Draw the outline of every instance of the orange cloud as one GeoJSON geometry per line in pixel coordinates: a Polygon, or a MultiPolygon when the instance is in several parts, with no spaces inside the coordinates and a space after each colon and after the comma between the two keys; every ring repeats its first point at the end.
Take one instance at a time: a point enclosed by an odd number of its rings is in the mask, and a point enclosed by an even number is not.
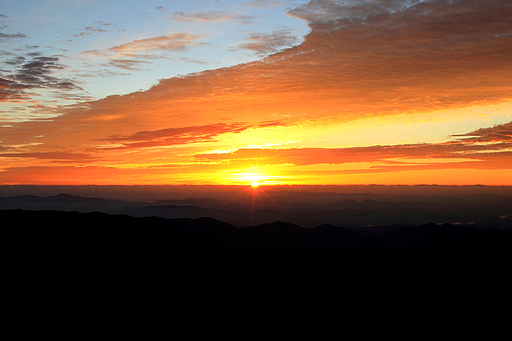
{"type": "Polygon", "coordinates": [[[228,124],[221,123],[212,125],[175,128],[170,128],[153,131],[141,131],[128,136],[121,136],[115,135],[102,140],[116,143],[116,146],[112,148],[138,148],[175,145],[214,141],[218,135],[229,133],[239,133],[249,128],[249,126],[240,124],[228,124]],[[118,145],[120,142],[121,146],[118,145]]]}
{"type": "Polygon", "coordinates": [[[508,142],[512,141],[512,122],[501,125],[496,125],[492,127],[479,129],[475,131],[468,133],[460,135],[452,135],[455,137],[463,137],[463,139],[458,139],[461,141],[467,143],[497,142],[508,142]]]}
{"type": "Polygon", "coordinates": [[[90,155],[86,154],[77,154],[65,152],[45,152],[23,153],[17,153],[0,153],[0,158],[32,158],[46,160],[56,160],[60,162],[85,163],[91,162],[96,159],[90,155]]]}
{"type": "MultiPolygon", "coordinates": [[[[1,143],[6,151],[22,144],[24,153],[53,153],[65,151],[77,155],[90,155],[94,164],[121,174],[131,181],[164,181],[170,177],[200,182],[213,178],[216,172],[247,167],[286,164],[304,167],[309,165],[363,163],[370,164],[359,172],[376,172],[447,169],[447,165],[434,159],[451,159],[449,167],[503,170],[510,166],[510,123],[455,136],[456,140],[444,143],[342,148],[248,149],[243,139],[258,129],[272,129],[277,135],[279,127],[326,126],[362,119],[385,119],[393,115],[407,116],[412,113],[423,113],[510,101],[512,90],[512,60],[509,55],[512,44],[512,4],[508,1],[486,0],[433,1],[417,3],[412,1],[345,2],[318,0],[299,7],[288,14],[308,21],[312,30],[302,44],[267,57],[260,61],[163,80],[148,90],[51,110],[52,118],[13,124],[2,129],[1,143]],[[236,150],[232,153],[208,154],[214,148],[236,150]],[[424,164],[413,163],[410,159],[432,159],[424,164]],[[237,132],[237,145],[231,145],[233,134],[237,132]],[[208,142],[210,147],[196,146],[196,142],[208,142]],[[180,169],[168,170],[173,165],[179,165],[180,169]]],[[[200,37],[184,33],[129,42],[101,52],[109,56],[116,54],[129,56],[146,51],[178,50],[196,46],[200,37]]],[[[70,175],[91,170],[89,179],[104,173],[88,168],[69,168],[70,175]]],[[[14,172],[26,173],[19,168],[4,168],[4,181],[13,181],[14,172]]],[[[8,80],[0,83],[4,92],[12,88],[8,80]]],[[[135,67],[122,62],[118,66],[135,67]]],[[[294,170],[287,166],[286,171],[292,174],[294,170]]],[[[289,139],[301,140],[301,135],[289,139]]]]}
{"type": "MultiPolygon", "coordinates": [[[[350,22],[348,26],[336,29],[341,23],[315,24],[303,44],[257,62],[162,81],[146,92],[136,94],[137,102],[131,100],[132,96],[109,98],[113,106],[138,108],[142,115],[151,117],[167,111],[173,106],[174,117],[184,115],[206,125],[219,114],[237,121],[286,119],[290,121],[316,120],[323,117],[342,122],[358,118],[426,111],[488,103],[509,99],[512,88],[512,63],[508,57],[509,48],[512,44],[511,6],[482,1],[465,1],[454,7],[442,2],[420,4],[401,11],[374,16],[350,22]]],[[[150,41],[140,41],[121,45],[113,50],[127,52],[154,45],[150,41]]],[[[166,38],[154,46],[166,43],[166,38]]]]}
{"type": "MultiPolygon", "coordinates": [[[[403,158],[405,163],[410,158],[432,158],[435,164],[435,158],[447,158],[456,159],[472,157],[477,159],[508,158],[512,153],[499,150],[512,148],[512,143],[503,143],[498,145],[468,146],[449,144],[381,146],[350,148],[312,148],[290,149],[240,149],[232,153],[224,154],[197,154],[196,158],[214,160],[239,160],[253,162],[257,164],[266,163],[287,163],[302,166],[316,164],[339,164],[363,162],[377,162],[397,158],[403,158]]],[[[504,163],[503,167],[508,168],[510,163],[504,163]]]]}
{"type": "Polygon", "coordinates": [[[239,149],[231,153],[205,154],[199,154],[194,157],[200,159],[228,161],[237,166],[256,164],[291,164],[297,166],[303,166],[319,164],[375,163],[379,163],[379,169],[391,168],[395,170],[402,169],[431,169],[446,168],[446,162],[458,165],[454,168],[462,168],[499,169],[512,169],[512,121],[505,124],[479,130],[459,136],[468,136],[457,141],[442,143],[381,146],[346,148],[299,148],[277,149],[239,149]],[[417,164],[413,159],[423,159],[422,164],[417,164]]]}

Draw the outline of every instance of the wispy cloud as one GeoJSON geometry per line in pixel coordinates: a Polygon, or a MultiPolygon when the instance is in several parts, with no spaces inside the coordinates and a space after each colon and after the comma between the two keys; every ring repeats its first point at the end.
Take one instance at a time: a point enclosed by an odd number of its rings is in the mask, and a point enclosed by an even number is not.
{"type": "Polygon", "coordinates": [[[97,159],[88,154],[81,154],[65,152],[42,152],[24,153],[14,152],[12,153],[0,153],[0,158],[31,158],[43,160],[48,160],[57,161],[61,163],[67,163],[65,162],[76,163],[88,163],[97,159]]]}
{"type": "Polygon", "coordinates": [[[265,9],[276,6],[283,5],[287,2],[290,2],[290,0],[280,0],[282,1],[276,0],[251,0],[244,5],[254,7],[265,9]]]}
{"type": "Polygon", "coordinates": [[[110,66],[126,70],[131,70],[129,71],[137,70],[141,70],[140,66],[144,64],[148,64],[149,62],[138,58],[136,59],[127,59],[117,58],[113,58],[108,61],[107,65],[110,66]]]}
{"type": "Polygon", "coordinates": [[[263,128],[274,127],[281,126],[285,126],[287,125],[283,122],[278,120],[271,120],[269,121],[263,121],[258,123],[258,127],[263,128]]]}
{"type": "Polygon", "coordinates": [[[91,55],[108,60],[107,66],[115,67],[127,70],[139,70],[141,65],[151,63],[150,59],[167,58],[161,53],[174,52],[184,52],[207,43],[199,41],[205,36],[186,33],[176,33],[170,35],[134,40],[130,42],[114,46],[110,48],[102,50],[89,50],[81,52],[83,56],[91,55]]]}
{"type": "Polygon", "coordinates": [[[14,100],[26,99],[31,96],[25,90],[44,88],[62,90],[66,91],[71,90],[83,90],[80,86],[76,85],[72,80],[55,75],[55,73],[66,68],[64,64],[60,63],[60,58],[56,56],[45,56],[37,52],[33,52],[26,55],[29,59],[24,56],[18,56],[4,63],[16,67],[13,71],[6,73],[0,83],[0,101],[4,102],[14,100]]]}
{"type": "Polygon", "coordinates": [[[172,16],[173,20],[181,21],[194,22],[208,22],[215,23],[228,21],[232,21],[236,23],[246,24],[247,25],[252,24],[256,16],[250,15],[246,15],[238,14],[234,12],[226,11],[210,11],[206,12],[189,13],[181,12],[174,12],[172,16]]]}
{"type": "Polygon", "coordinates": [[[270,34],[266,34],[250,33],[245,42],[237,45],[236,49],[242,49],[254,51],[257,55],[263,56],[274,53],[280,52],[284,48],[293,46],[298,44],[299,39],[288,30],[283,29],[274,32],[270,34]]]}
{"type": "Polygon", "coordinates": [[[180,60],[190,63],[202,64],[204,65],[209,64],[209,62],[201,60],[190,58],[184,57],[180,57],[180,60]]]}
{"type": "Polygon", "coordinates": [[[101,21],[97,21],[92,25],[82,28],[80,33],[72,34],[72,36],[77,37],[82,37],[88,35],[90,35],[95,32],[102,33],[112,32],[112,28],[113,26],[112,24],[101,21]]]}
{"type": "Polygon", "coordinates": [[[21,38],[29,38],[26,34],[20,33],[11,34],[1,33],[0,31],[0,42],[7,40],[21,38]]]}
{"type": "Polygon", "coordinates": [[[26,93],[25,95],[24,89],[25,89],[23,85],[18,83],[11,80],[0,78],[0,102],[17,101],[22,100],[27,98],[26,93]]]}
{"type": "Polygon", "coordinates": [[[469,143],[476,143],[499,142],[512,142],[512,122],[487,128],[482,128],[472,132],[460,135],[451,135],[454,137],[461,137],[460,142],[469,143]]]}
{"type": "Polygon", "coordinates": [[[344,148],[300,148],[278,149],[240,149],[231,153],[215,154],[199,154],[195,156],[201,159],[247,162],[244,160],[250,160],[259,164],[292,164],[296,166],[303,166],[319,164],[375,163],[385,163],[389,165],[404,167],[414,166],[418,169],[435,169],[448,163],[463,163],[462,167],[467,167],[467,162],[478,162],[472,166],[487,168],[486,162],[492,162],[492,168],[499,169],[508,169],[512,167],[512,159],[500,165],[494,161],[508,159],[512,154],[512,122],[478,130],[467,134],[455,136],[468,136],[468,138],[455,141],[440,143],[379,146],[344,148]],[[491,144],[479,144],[475,142],[494,142],[491,144]],[[424,162],[417,162],[418,158],[424,162]]]}
{"type": "Polygon", "coordinates": [[[196,35],[188,33],[177,33],[173,34],[151,38],[135,40],[131,42],[109,48],[108,51],[118,53],[136,53],[142,51],[183,51],[199,45],[198,40],[204,36],[200,35],[196,35]]]}
{"type": "Polygon", "coordinates": [[[178,145],[202,142],[213,142],[218,135],[229,133],[238,133],[248,129],[250,126],[240,123],[227,124],[223,123],[209,125],[162,129],[154,131],[141,131],[128,136],[112,136],[103,140],[117,143],[113,148],[140,148],[162,146],[178,145]]]}

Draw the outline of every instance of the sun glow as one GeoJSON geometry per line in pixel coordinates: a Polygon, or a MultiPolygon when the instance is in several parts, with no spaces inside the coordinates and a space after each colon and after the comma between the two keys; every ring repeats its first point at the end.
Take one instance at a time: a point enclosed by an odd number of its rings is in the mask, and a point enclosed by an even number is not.
{"type": "Polygon", "coordinates": [[[247,184],[254,188],[258,187],[267,181],[270,180],[271,177],[257,173],[243,173],[239,175],[239,177],[235,180],[242,183],[247,184]]]}

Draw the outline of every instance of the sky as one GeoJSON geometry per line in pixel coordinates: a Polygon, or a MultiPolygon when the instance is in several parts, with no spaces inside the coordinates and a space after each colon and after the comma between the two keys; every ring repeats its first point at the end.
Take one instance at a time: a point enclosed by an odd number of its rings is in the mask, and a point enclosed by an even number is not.
{"type": "Polygon", "coordinates": [[[176,1],[50,0],[28,1],[21,0],[0,3],[0,184],[127,185],[141,184],[286,185],[326,185],[367,184],[512,185],[512,2],[508,0],[367,0],[342,1],[326,0],[298,1],[256,0],[176,1]]]}

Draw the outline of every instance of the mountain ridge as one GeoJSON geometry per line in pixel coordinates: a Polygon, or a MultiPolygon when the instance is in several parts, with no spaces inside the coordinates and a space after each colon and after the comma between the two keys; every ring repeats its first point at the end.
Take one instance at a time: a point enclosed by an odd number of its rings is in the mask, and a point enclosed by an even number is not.
{"type": "Polygon", "coordinates": [[[306,227],[312,227],[324,224],[339,226],[367,226],[376,225],[380,226],[397,224],[416,225],[431,223],[445,223],[490,226],[502,229],[509,228],[512,224],[512,197],[506,196],[496,197],[492,200],[487,196],[480,195],[462,200],[458,203],[447,203],[445,198],[430,198],[431,201],[411,202],[397,202],[393,196],[387,202],[384,196],[381,202],[366,198],[360,202],[352,199],[339,201],[312,201],[310,207],[303,202],[297,204],[294,197],[290,197],[288,202],[278,201],[271,197],[253,197],[253,201],[245,200],[221,200],[204,197],[199,199],[192,198],[159,200],[154,202],[140,201],[128,201],[95,197],[85,197],[63,193],[45,197],[30,195],[0,197],[0,209],[49,210],[74,211],[83,213],[98,212],[113,214],[124,214],[136,217],[144,217],[155,216],[163,218],[197,218],[208,216],[239,227],[269,223],[276,221],[283,221],[306,227]]]}

